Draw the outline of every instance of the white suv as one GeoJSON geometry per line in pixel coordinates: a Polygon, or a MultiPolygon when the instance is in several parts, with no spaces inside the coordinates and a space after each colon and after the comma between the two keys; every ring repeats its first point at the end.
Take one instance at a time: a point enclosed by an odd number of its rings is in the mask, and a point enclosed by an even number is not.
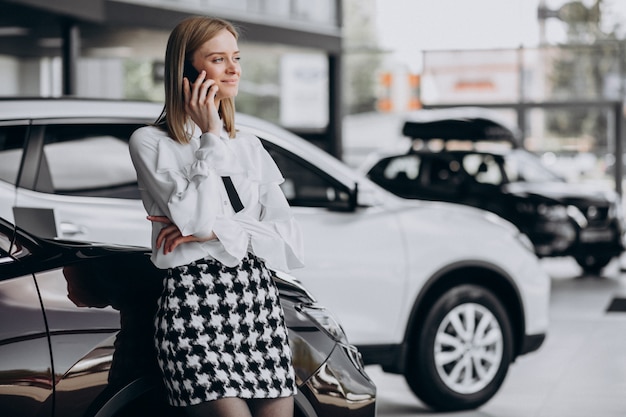
{"type": "MultiPolygon", "coordinates": [[[[380,364],[387,372],[402,373],[417,396],[435,409],[455,410],[479,407],[496,393],[515,357],[539,349],[548,328],[549,279],[538,263],[529,240],[509,223],[487,212],[453,204],[402,200],[387,192],[310,143],[274,125],[240,114],[237,128],[257,134],[276,161],[286,179],[283,188],[304,231],[306,267],[293,272],[318,299],[338,316],[352,343],[358,346],[367,364],[380,364]]],[[[61,239],[100,241],[148,246],[150,227],[139,198],[134,171],[128,155],[127,141],[134,128],[154,120],[162,108],[159,104],[73,99],[0,100],[0,216],[15,221],[23,228],[61,239]]]]}

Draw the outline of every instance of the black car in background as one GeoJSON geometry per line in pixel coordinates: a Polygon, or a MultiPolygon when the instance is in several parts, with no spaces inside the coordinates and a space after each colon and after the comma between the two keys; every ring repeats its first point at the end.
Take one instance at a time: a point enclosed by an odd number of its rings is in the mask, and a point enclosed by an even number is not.
{"type": "MultiPolygon", "coordinates": [[[[0,416],[13,417],[50,416],[69,417],[178,416],[181,412],[167,406],[152,344],[152,320],[162,283],[162,271],[153,267],[146,249],[38,239],[0,218],[0,416]]],[[[358,350],[348,344],[341,328],[327,311],[318,305],[304,288],[290,276],[276,273],[275,280],[279,289],[294,358],[298,390],[294,415],[300,417],[333,416],[371,417],[375,415],[375,387],[364,371],[358,350]]]]}
{"type": "Polygon", "coordinates": [[[614,191],[581,184],[569,183],[548,169],[537,156],[522,147],[516,130],[476,109],[423,110],[421,119],[405,121],[402,133],[412,140],[408,151],[398,154],[371,157],[364,165],[363,169],[371,180],[400,197],[415,199],[445,201],[473,206],[490,211],[511,222],[530,238],[539,257],[572,256],[586,272],[597,273],[613,259],[624,251],[624,218],[619,195],[614,191]]]}

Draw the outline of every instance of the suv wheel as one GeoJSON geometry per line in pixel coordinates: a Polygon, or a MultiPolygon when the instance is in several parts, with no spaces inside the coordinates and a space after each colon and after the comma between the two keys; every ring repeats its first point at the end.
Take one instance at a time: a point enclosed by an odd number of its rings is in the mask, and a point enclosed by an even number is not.
{"type": "Polygon", "coordinates": [[[461,285],[448,290],[432,305],[414,336],[410,351],[409,366],[405,376],[412,391],[426,404],[438,410],[458,410],[475,408],[485,403],[497,392],[505,377],[512,358],[512,344],[513,340],[511,326],[507,313],[502,304],[491,291],[476,285],[461,285]]]}
{"type": "Polygon", "coordinates": [[[599,273],[603,268],[609,264],[613,257],[608,255],[600,255],[586,254],[584,255],[576,256],[575,259],[577,263],[581,266],[585,273],[589,273],[594,274],[599,273]]]}

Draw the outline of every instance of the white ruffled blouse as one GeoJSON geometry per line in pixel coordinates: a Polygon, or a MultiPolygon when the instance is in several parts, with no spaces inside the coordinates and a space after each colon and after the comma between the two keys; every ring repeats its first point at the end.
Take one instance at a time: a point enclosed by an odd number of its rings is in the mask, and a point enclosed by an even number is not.
{"type": "Polygon", "coordinates": [[[196,126],[191,143],[181,144],[171,139],[165,131],[153,126],[148,126],[137,129],[130,138],[130,154],[136,170],[143,203],[148,214],[168,217],[186,235],[206,237],[213,231],[218,239],[204,242],[187,242],[176,247],[171,253],[163,254],[163,248],[157,249],[155,243],[163,224],[152,223],[152,262],[158,267],[164,269],[182,265],[210,256],[227,266],[237,266],[249,251],[266,261],[270,268],[286,271],[303,266],[303,245],[301,232],[286,199],[279,186],[284,180],[278,168],[257,137],[250,134],[240,133],[234,138],[229,138],[224,130],[221,137],[208,133],[202,134],[196,126]],[[230,176],[244,206],[238,214],[233,210],[221,176],[230,176]]]}

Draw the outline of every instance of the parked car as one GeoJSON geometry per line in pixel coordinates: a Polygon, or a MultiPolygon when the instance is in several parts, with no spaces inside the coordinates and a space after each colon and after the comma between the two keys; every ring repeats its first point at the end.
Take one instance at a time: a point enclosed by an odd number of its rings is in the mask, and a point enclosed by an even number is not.
{"type": "MultiPolygon", "coordinates": [[[[511,224],[486,211],[452,204],[404,200],[391,194],[310,143],[273,124],[243,114],[238,116],[238,129],[256,134],[276,161],[286,180],[282,187],[304,232],[306,267],[294,272],[315,297],[337,315],[351,342],[358,347],[366,364],[380,364],[386,371],[403,374],[416,395],[432,408],[453,410],[479,407],[497,392],[515,358],[540,348],[548,327],[549,278],[539,264],[528,239],[511,224]]],[[[149,246],[150,226],[138,197],[135,174],[128,156],[127,142],[132,130],[155,119],[161,109],[159,104],[71,99],[9,100],[0,100],[0,215],[16,219],[19,226],[59,239],[87,240],[149,246]]]]}
{"type": "Polygon", "coordinates": [[[476,109],[423,110],[419,119],[405,121],[402,133],[413,140],[406,152],[372,155],[361,168],[372,181],[402,198],[443,201],[468,205],[491,211],[513,223],[530,238],[539,257],[572,256],[587,273],[597,273],[613,259],[623,253],[625,245],[625,226],[623,208],[618,193],[605,187],[568,182],[545,166],[539,157],[523,148],[514,130],[476,109]]]}
{"type": "MultiPolygon", "coordinates": [[[[139,415],[150,416],[181,416],[177,408],[167,406],[153,346],[153,317],[161,290],[163,273],[153,266],[145,249],[45,240],[32,236],[0,218],[0,415],[15,417],[38,416],[91,417],[139,415]]],[[[295,399],[296,409],[295,416],[375,416],[375,386],[366,374],[357,350],[348,343],[342,330],[328,310],[319,306],[302,285],[289,275],[276,272],[274,279],[278,287],[288,329],[298,389],[295,399]]]]}

